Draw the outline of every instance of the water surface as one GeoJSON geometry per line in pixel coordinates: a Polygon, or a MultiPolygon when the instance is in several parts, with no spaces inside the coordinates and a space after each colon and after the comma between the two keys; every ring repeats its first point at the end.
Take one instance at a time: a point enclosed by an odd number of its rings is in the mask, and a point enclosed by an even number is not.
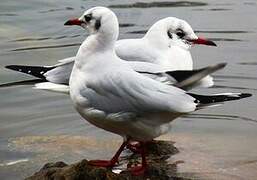
{"type": "MultiPolygon", "coordinates": [[[[257,174],[257,113],[256,109],[257,81],[257,25],[256,21],[257,9],[256,1],[252,0],[194,1],[141,1],[137,0],[125,1],[118,0],[96,1],[91,0],[87,1],[80,0],[76,1],[47,0],[43,2],[28,0],[20,1],[15,0],[0,2],[0,84],[17,80],[29,80],[28,76],[4,69],[4,66],[11,64],[20,64],[43,65],[55,64],[58,59],[74,56],[80,44],[88,34],[81,28],[62,26],[68,18],[79,16],[84,10],[97,5],[108,6],[117,14],[120,22],[120,38],[127,38],[142,37],[146,30],[158,19],[169,16],[179,17],[188,21],[200,36],[208,37],[217,42],[218,48],[200,46],[191,48],[195,67],[201,67],[211,64],[222,62],[227,62],[228,66],[223,70],[215,74],[216,86],[210,89],[195,90],[195,92],[207,93],[230,92],[242,92],[253,93],[253,97],[238,101],[227,103],[223,106],[206,109],[189,116],[177,119],[170,133],[159,138],[174,141],[180,152],[169,159],[172,163],[181,159],[185,162],[178,165],[179,176],[196,176],[203,179],[254,179],[257,174]]],[[[73,108],[68,96],[44,91],[35,90],[30,86],[14,86],[0,89],[0,179],[20,179],[30,175],[41,167],[45,162],[61,160],[71,163],[81,159],[109,158],[121,142],[121,138],[117,136],[96,128],[80,118],[73,108]]]]}

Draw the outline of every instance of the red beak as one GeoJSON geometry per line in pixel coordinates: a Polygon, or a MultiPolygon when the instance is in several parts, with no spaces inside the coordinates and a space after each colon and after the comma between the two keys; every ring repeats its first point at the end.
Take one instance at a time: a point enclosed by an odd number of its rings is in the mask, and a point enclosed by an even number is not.
{"type": "Polygon", "coordinates": [[[63,24],[65,25],[76,25],[80,26],[82,23],[82,21],[78,19],[70,19],[72,20],[68,20],[68,21],[63,24]]]}
{"type": "Polygon", "coordinates": [[[211,46],[217,46],[213,41],[202,38],[197,38],[199,39],[191,40],[187,40],[193,43],[194,44],[201,44],[211,46]]]}

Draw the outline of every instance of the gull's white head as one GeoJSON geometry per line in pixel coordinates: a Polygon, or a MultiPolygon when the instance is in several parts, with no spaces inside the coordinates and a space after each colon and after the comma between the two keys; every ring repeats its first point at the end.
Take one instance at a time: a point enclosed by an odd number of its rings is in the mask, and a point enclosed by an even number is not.
{"type": "Polygon", "coordinates": [[[115,41],[117,40],[119,31],[119,27],[117,18],[115,14],[109,9],[105,7],[94,7],[84,12],[82,16],[76,19],[72,19],[67,21],[64,25],[77,25],[82,27],[86,29],[91,33],[89,34],[99,34],[99,35],[103,34],[105,38],[109,38],[115,41]]]}
{"type": "Polygon", "coordinates": [[[213,42],[209,40],[202,38],[197,37],[192,28],[186,21],[173,17],[167,17],[156,22],[148,31],[144,37],[151,41],[158,46],[163,46],[167,47],[174,46],[178,46],[182,48],[188,49],[190,48],[192,44],[202,44],[211,46],[215,46],[217,45],[213,42]]]}

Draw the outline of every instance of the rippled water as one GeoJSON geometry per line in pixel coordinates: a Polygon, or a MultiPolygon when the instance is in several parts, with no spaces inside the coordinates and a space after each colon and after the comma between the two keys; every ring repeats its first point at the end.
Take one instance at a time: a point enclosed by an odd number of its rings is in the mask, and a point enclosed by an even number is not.
{"type": "MultiPolygon", "coordinates": [[[[108,6],[112,8],[118,16],[120,23],[120,38],[142,37],[151,24],[163,17],[174,16],[187,20],[200,36],[208,37],[217,42],[218,48],[198,46],[192,49],[195,67],[199,67],[220,62],[228,62],[228,66],[215,75],[216,84],[214,88],[197,90],[198,92],[211,93],[232,91],[252,93],[253,97],[239,101],[227,103],[223,106],[202,110],[192,115],[177,119],[171,132],[160,138],[175,141],[180,153],[170,158],[170,161],[182,160],[185,162],[178,165],[179,175],[188,176],[195,175],[204,179],[216,178],[221,179],[254,179],[257,174],[257,113],[256,109],[257,81],[257,25],[256,21],[257,9],[257,4],[255,0],[191,1],[152,1],[124,1],[118,0],[96,1],[63,1],[59,0],[42,2],[30,0],[18,1],[18,0],[0,2],[0,84],[17,80],[27,80],[31,77],[6,70],[4,66],[10,64],[21,64],[44,65],[55,64],[58,59],[75,55],[79,45],[87,35],[82,28],[64,27],[63,23],[69,18],[78,16],[86,9],[97,5],[108,6]]],[[[121,141],[119,137],[96,128],[81,119],[72,107],[68,96],[53,93],[35,90],[30,86],[14,86],[7,88],[0,88],[0,179],[19,179],[30,175],[37,170],[46,162],[60,160],[71,162],[84,158],[92,159],[97,157],[106,158],[110,157],[121,141]]]]}

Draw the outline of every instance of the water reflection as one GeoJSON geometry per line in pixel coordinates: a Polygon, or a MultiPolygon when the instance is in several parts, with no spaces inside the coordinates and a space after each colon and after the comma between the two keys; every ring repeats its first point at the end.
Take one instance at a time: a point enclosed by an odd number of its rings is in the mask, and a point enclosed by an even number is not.
{"type": "MultiPolygon", "coordinates": [[[[255,88],[244,87],[234,86],[219,85],[215,85],[211,88],[220,89],[231,89],[246,90],[252,90],[257,91],[257,89],[255,88]]],[[[219,80],[220,82],[224,82],[225,81],[219,80]]]]}
{"type": "Polygon", "coordinates": [[[137,2],[129,4],[119,4],[111,5],[108,7],[113,8],[146,8],[159,7],[157,8],[166,7],[191,7],[200,6],[204,6],[208,5],[208,4],[204,2],[190,1],[178,1],[174,2],[170,1],[161,1],[159,2],[137,2]]]}
{"type": "Polygon", "coordinates": [[[8,83],[0,84],[0,88],[12,87],[13,86],[28,85],[34,85],[35,83],[39,83],[43,81],[40,79],[34,79],[32,80],[25,80],[12,82],[8,83]]]}
{"type": "Polygon", "coordinates": [[[0,16],[19,16],[17,14],[11,13],[0,13],[0,16]]]}
{"type": "Polygon", "coordinates": [[[246,40],[232,38],[209,38],[210,40],[215,41],[226,41],[230,42],[237,41],[244,41],[246,40]]]}
{"type": "Polygon", "coordinates": [[[257,80],[257,77],[243,76],[229,75],[215,75],[212,77],[219,79],[237,79],[252,80],[257,80]]]}
{"type": "Polygon", "coordinates": [[[213,8],[209,9],[193,9],[193,11],[230,11],[233,9],[221,8],[213,8]]]}
{"type": "Polygon", "coordinates": [[[200,33],[208,33],[221,34],[219,33],[224,34],[237,34],[246,33],[250,33],[250,31],[246,31],[232,30],[225,30],[227,31],[223,30],[196,30],[193,32],[200,33]]]}
{"type": "Polygon", "coordinates": [[[243,121],[257,123],[257,120],[256,119],[252,119],[247,117],[232,115],[218,114],[204,114],[194,113],[196,114],[192,114],[185,116],[184,117],[184,118],[189,119],[204,119],[209,120],[207,119],[212,120],[222,120],[243,121]]]}
{"type": "Polygon", "coordinates": [[[48,37],[38,37],[40,38],[33,37],[21,38],[10,41],[12,42],[16,42],[31,41],[37,41],[52,40],[56,40],[60,39],[69,38],[67,39],[78,37],[82,35],[79,34],[74,34],[76,35],[64,36],[48,37]]]}
{"type": "Polygon", "coordinates": [[[257,65],[257,62],[241,62],[237,64],[244,65],[251,65],[249,66],[253,65],[257,65]]]}
{"type": "Polygon", "coordinates": [[[132,31],[126,33],[133,34],[144,34],[148,31],[146,30],[138,30],[136,31],[132,31]]]}
{"type": "Polygon", "coordinates": [[[31,47],[19,48],[13,49],[10,51],[26,51],[31,50],[46,49],[58,48],[69,47],[76,46],[80,46],[81,43],[72,43],[68,44],[55,45],[45,46],[35,46],[31,47]]]}
{"type": "Polygon", "coordinates": [[[71,7],[68,7],[64,8],[63,9],[61,8],[51,9],[43,11],[39,11],[39,13],[46,13],[60,11],[69,10],[73,10],[75,9],[71,7]]]}

